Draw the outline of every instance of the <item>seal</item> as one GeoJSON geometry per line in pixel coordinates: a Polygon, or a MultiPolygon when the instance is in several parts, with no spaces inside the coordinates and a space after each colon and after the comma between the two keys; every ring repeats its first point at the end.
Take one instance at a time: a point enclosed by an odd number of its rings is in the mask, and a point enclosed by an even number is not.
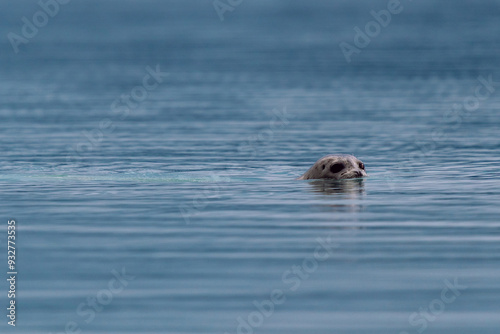
{"type": "Polygon", "coordinates": [[[321,158],[307,171],[297,180],[322,179],[332,179],[336,180],[345,179],[359,178],[367,176],[364,163],[352,155],[328,155],[321,158]]]}

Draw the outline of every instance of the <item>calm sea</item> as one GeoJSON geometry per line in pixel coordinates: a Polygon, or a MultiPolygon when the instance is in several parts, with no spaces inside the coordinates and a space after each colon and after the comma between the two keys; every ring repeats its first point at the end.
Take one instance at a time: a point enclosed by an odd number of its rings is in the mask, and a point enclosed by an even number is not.
{"type": "Polygon", "coordinates": [[[56,6],[54,1],[42,0],[46,15],[36,0],[0,2],[0,204],[2,263],[0,332],[5,333],[321,333],[361,334],[468,333],[497,334],[500,330],[500,59],[499,1],[340,1],[256,0],[232,1],[194,1],[74,1],[56,6]],[[332,183],[295,180],[321,156],[334,153],[354,154],[366,164],[369,178],[332,183]],[[7,323],[7,220],[16,220],[16,329],[7,323]]]}

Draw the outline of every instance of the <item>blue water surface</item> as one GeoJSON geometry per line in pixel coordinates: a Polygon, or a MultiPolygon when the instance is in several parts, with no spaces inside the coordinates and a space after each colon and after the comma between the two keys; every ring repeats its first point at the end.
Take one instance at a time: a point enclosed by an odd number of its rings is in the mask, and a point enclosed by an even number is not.
{"type": "Polygon", "coordinates": [[[1,333],[344,333],[348,334],[467,333],[496,334],[500,332],[500,112],[500,27],[497,1],[401,1],[396,14],[365,36],[364,46],[357,32],[381,15],[391,1],[350,1],[248,0],[234,3],[220,18],[212,1],[74,1],[61,5],[36,34],[14,48],[8,34],[23,35],[24,16],[31,22],[41,8],[36,0],[0,2],[0,219],[4,226],[0,241],[6,278],[7,220],[17,220],[17,328],[7,325],[8,281],[0,282],[1,333]],[[368,179],[325,182],[295,180],[321,156],[335,153],[354,154],[367,165],[368,179]],[[346,57],[340,45],[343,41],[358,50],[346,57]]]}

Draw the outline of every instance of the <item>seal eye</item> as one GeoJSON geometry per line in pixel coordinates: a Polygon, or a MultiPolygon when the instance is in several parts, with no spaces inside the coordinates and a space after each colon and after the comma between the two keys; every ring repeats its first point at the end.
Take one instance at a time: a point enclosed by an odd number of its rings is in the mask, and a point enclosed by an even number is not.
{"type": "Polygon", "coordinates": [[[360,162],[359,164],[359,168],[364,170],[365,168],[365,167],[364,163],[360,162]]]}
{"type": "Polygon", "coordinates": [[[325,169],[325,165],[323,163],[322,167],[323,171],[325,169]]]}
{"type": "Polygon", "coordinates": [[[343,170],[345,166],[343,166],[345,165],[341,163],[337,163],[330,166],[330,171],[333,173],[337,173],[343,170]]]}

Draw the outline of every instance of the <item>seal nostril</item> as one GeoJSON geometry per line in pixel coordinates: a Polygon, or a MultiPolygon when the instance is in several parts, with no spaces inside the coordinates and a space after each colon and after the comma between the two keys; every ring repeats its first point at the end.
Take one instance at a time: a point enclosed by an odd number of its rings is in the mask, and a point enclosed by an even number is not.
{"type": "Polygon", "coordinates": [[[355,174],[357,177],[361,177],[362,175],[362,173],[360,171],[356,171],[355,174]]]}

